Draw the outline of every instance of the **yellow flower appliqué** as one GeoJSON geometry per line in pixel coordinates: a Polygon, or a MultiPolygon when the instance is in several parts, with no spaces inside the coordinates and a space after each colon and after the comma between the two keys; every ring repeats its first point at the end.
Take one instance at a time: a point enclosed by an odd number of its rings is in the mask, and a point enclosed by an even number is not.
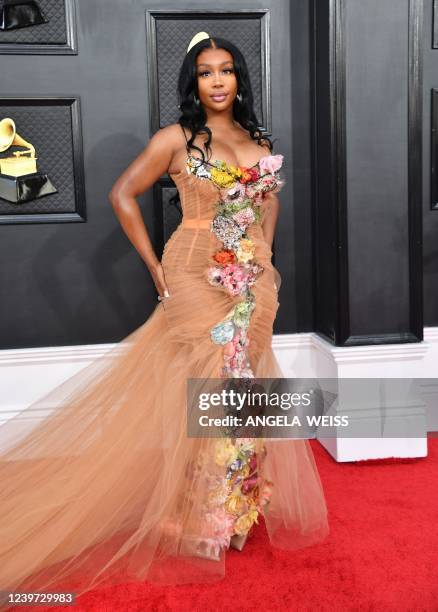
{"type": "Polygon", "coordinates": [[[239,262],[247,263],[249,261],[253,258],[255,251],[255,246],[253,242],[250,238],[242,238],[239,243],[239,247],[237,251],[237,257],[239,262]]]}
{"type": "Polygon", "coordinates": [[[219,187],[230,187],[235,183],[235,179],[232,174],[220,169],[216,168],[212,168],[210,172],[211,178],[215,184],[219,187]]]}
{"type": "Polygon", "coordinates": [[[235,531],[238,535],[243,535],[247,533],[254,523],[258,523],[258,513],[256,509],[251,509],[248,513],[244,514],[238,518],[234,525],[235,531]]]}
{"type": "Polygon", "coordinates": [[[230,439],[226,438],[220,439],[216,442],[216,449],[215,460],[218,465],[223,466],[227,466],[234,462],[237,457],[238,453],[238,449],[232,443],[230,439]]]}

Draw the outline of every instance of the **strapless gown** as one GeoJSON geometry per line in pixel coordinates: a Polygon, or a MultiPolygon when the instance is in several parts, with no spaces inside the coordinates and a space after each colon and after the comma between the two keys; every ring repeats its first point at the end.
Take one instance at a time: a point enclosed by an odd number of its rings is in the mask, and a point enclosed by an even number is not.
{"type": "Polygon", "coordinates": [[[272,546],[290,551],[320,542],[328,533],[327,510],[321,482],[308,440],[191,438],[187,436],[186,383],[189,378],[257,377],[262,378],[283,377],[271,345],[281,277],[271,262],[272,251],[264,239],[261,224],[245,211],[237,220],[246,231],[241,260],[261,266],[249,289],[250,309],[235,317],[242,295],[221,283],[213,267],[229,264],[234,237],[219,223],[216,233],[211,227],[224,189],[204,175],[184,170],[172,175],[180,195],[184,218],[165,245],[161,261],[171,296],[158,303],[147,320],[119,344],[29,407],[27,414],[45,414],[37,424],[19,414],[0,428],[0,590],[52,591],[66,590],[79,594],[97,587],[136,580],[165,584],[217,581],[225,576],[225,556],[232,534],[243,535],[265,526],[272,546]]]}

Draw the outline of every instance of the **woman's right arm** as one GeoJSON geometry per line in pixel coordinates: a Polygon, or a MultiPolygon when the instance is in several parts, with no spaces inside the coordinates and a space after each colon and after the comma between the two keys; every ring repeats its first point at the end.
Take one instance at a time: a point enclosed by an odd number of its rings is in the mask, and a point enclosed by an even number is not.
{"type": "Polygon", "coordinates": [[[127,167],[114,184],[109,195],[109,200],[120,223],[127,236],[147,266],[152,276],[159,295],[163,296],[168,289],[165,282],[163,270],[154,250],[141,214],[140,208],[136,198],[154,185],[154,184],[168,169],[174,153],[181,144],[180,126],[174,124],[161,129],[155,133],[142,153],[127,167]]]}

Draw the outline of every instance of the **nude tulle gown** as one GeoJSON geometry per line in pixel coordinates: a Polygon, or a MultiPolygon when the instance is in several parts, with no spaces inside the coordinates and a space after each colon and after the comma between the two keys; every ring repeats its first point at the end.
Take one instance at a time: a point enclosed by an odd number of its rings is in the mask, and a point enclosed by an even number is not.
{"type": "MultiPolygon", "coordinates": [[[[172,176],[180,194],[184,218],[165,245],[162,262],[171,297],[159,302],[147,321],[115,347],[32,405],[29,410],[50,411],[37,426],[17,415],[0,428],[0,590],[52,591],[61,589],[79,594],[97,587],[136,580],[165,584],[199,583],[221,579],[225,573],[225,555],[232,533],[243,534],[263,516],[272,546],[291,551],[317,543],[328,535],[327,510],[320,479],[308,440],[271,439],[230,441],[213,438],[189,438],[186,434],[186,378],[219,378],[224,376],[224,364],[233,365],[227,347],[212,340],[212,329],[229,315],[231,307],[243,299],[211,284],[205,275],[214,255],[225,244],[209,229],[223,188],[189,166],[172,176]],[[236,443],[248,461],[241,479],[227,480],[231,462],[236,460],[236,443]]],[[[276,315],[281,277],[271,262],[272,250],[264,240],[260,222],[252,222],[245,232],[255,246],[254,258],[264,269],[250,289],[256,301],[247,330],[246,371],[260,378],[283,377],[271,347],[273,323],[276,315]]]]}

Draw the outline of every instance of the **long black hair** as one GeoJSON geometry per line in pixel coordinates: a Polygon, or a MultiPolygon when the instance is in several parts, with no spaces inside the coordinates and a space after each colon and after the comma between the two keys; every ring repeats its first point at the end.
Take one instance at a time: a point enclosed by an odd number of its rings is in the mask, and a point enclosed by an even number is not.
{"type": "MultiPolygon", "coordinates": [[[[233,117],[242,127],[248,131],[252,139],[262,145],[266,143],[272,153],[273,143],[268,136],[263,135],[258,125],[258,121],[253,107],[254,103],[248,68],[244,57],[240,50],[228,40],[218,37],[211,37],[202,40],[195,44],[186,55],[181,66],[177,86],[177,93],[181,114],[177,122],[183,127],[187,128],[191,133],[188,143],[189,148],[195,149],[201,154],[203,162],[207,161],[201,148],[194,144],[194,140],[197,134],[206,133],[208,137],[204,144],[208,153],[211,157],[211,145],[212,134],[210,128],[206,124],[207,116],[203,107],[199,100],[197,81],[197,73],[196,58],[201,51],[208,48],[221,48],[230,52],[233,58],[234,69],[236,77],[240,99],[236,97],[233,103],[233,117]]],[[[178,190],[169,201],[170,205],[175,205],[182,214],[178,190]]]]}
{"type": "Polygon", "coordinates": [[[207,116],[198,96],[196,59],[200,52],[208,48],[219,48],[227,50],[233,56],[234,69],[237,81],[239,98],[236,97],[233,103],[233,117],[241,126],[249,132],[250,136],[260,144],[267,144],[272,153],[273,145],[271,140],[261,132],[253,106],[253,97],[248,68],[244,57],[240,50],[232,43],[225,39],[217,37],[211,37],[200,41],[192,47],[185,57],[180,70],[178,81],[177,91],[181,113],[178,123],[192,132],[188,142],[189,147],[197,150],[202,156],[202,160],[206,162],[203,150],[194,144],[194,140],[197,134],[205,132],[208,136],[205,145],[207,152],[211,155],[211,145],[212,134],[210,128],[206,124],[207,116]]]}

